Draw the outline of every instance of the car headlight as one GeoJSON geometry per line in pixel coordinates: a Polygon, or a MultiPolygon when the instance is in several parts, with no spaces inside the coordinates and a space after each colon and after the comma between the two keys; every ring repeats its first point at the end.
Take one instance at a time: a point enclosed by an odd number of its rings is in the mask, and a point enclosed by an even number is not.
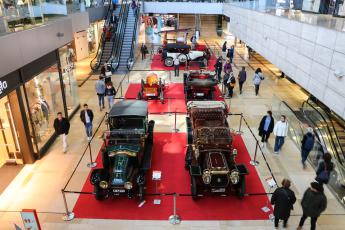
{"type": "Polygon", "coordinates": [[[107,189],[109,186],[108,182],[103,180],[99,182],[99,186],[103,189],[107,189]]]}
{"type": "Polygon", "coordinates": [[[235,159],[238,153],[237,149],[234,148],[232,151],[232,154],[235,159]]]}
{"type": "Polygon", "coordinates": [[[133,184],[130,182],[125,182],[124,187],[125,189],[129,190],[133,188],[133,184]]]}
{"type": "Polygon", "coordinates": [[[239,181],[239,172],[235,169],[233,170],[232,170],[229,176],[229,178],[232,184],[237,184],[239,181]]]}
{"type": "Polygon", "coordinates": [[[204,183],[206,184],[210,184],[211,182],[211,174],[209,170],[204,170],[202,177],[204,183]]]}

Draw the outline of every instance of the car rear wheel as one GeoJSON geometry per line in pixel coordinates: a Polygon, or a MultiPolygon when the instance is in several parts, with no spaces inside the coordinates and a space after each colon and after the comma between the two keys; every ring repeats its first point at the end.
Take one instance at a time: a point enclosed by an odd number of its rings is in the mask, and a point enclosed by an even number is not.
{"type": "Polygon", "coordinates": [[[170,67],[174,66],[173,65],[173,59],[171,57],[167,57],[164,61],[165,66],[170,67]]]}
{"type": "Polygon", "coordinates": [[[238,197],[241,199],[244,197],[245,193],[245,189],[246,185],[245,180],[245,176],[243,175],[241,176],[240,177],[239,185],[237,192],[238,197]]]}
{"type": "Polygon", "coordinates": [[[143,202],[144,200],[145,193],[144,186],[145,185],[139,185],[139,202],[143,202]]]}
{"type": "Polygon", "coordinates": [[[197,183],[196,178],[195,176],[191,176],[191,191],[192,199],[195,200],[197,199],[197,183]]]}
{"type": "Polygon", "coordinates": [[[192,147],[189,145],[188,145],[185,158],[185,169],[188,170],[189,170],[190,164],[191,166],[192,156],[192,147]]]}

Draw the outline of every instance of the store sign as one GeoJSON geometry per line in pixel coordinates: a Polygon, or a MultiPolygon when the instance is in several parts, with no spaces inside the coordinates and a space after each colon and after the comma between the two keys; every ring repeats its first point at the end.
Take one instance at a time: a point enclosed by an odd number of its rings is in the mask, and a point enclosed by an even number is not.
{"type": "Polygon", "coordinates": [[[21,213],[22,220],[24,225],[24,229],[27,230],[41,230],[41,229],[38,218],[37,214],[35,209],[23,209],[21,213]]]}
{"type": "Polygon", "coordinates": [[[7,81],[1,81],[0,79],[0,96],[2,94],[5,89],[7,89],[8,85],[7,81]]]}

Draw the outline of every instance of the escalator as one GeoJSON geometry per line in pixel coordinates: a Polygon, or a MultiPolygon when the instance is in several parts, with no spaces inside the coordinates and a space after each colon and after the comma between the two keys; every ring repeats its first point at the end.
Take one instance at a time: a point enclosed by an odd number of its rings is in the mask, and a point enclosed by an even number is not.
{"type": "Polygon", "coordinates": [[[289,124],[289,130],[288,135],[295,143],[298,148],[300,148],[302,139],[307,127],[309,126],[313,127],[316,140],[313,150],[309,154],[308,159],[311,165],[316,169],[319,163],[319,161],[326,152],[330,153],[333,157],[332,161],[336,167],[332,172],[328,186],[341,203],[345,205],[345,173],[344,146],[341,144],[344,139],[344,126],[338,119],[316,103],[309,99],[303,103],[302,108],[298,111],[292,109],[286,102],[278,100],[274,98],[272,104],[272,112],[277,116],[283,113],[287,117],[289,124]]]}
{"type": "Polygon", "coordinates": [[[126,2],[128,8],[122,22],[122,26],[121,31],[117,40],[118,41],[115,48],[113,52],[112,65],[115,71],[122,72],[126,72],[130,70],[134,63],[134,59],[137,41],[140,13],[140,9],[141,8],[137,7],[133,9],[130,5],[131,0],[126,2]]]}
{"type": "MultiPolygon", "coordinates": [[[[108,36],[108,38],[105,30],[103,30],[98,47],[95,58],[90,62],[91,70],[95,71],[99,70],[101,66],[102,66],[106,63],[109,63],[109,61],[112,55],[114,45],[116,41],[115,41],[117,29],[117,27],[109,30],[110,32],[110,40],[108,36]]],[[[112,14],[112,10],[110,5],[106,14],[105,21],[104,25],[110,25],[111,18],[112,14]]],[[[123,11],[123,8],[121,4],[120,6],[115,8],[115,14],[117,18],[120,18],[123,11]]]]}

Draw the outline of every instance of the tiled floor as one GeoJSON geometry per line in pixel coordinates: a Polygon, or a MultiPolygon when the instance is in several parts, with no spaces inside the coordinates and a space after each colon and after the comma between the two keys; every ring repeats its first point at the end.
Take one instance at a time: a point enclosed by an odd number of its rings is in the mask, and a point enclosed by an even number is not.
{"type": "MultiPolygon", "coordinates": [[[[172,226],[166,221],[139,221],[78,219],[78,217],[70,222],[61,221],[62,213],[65,212],[61,191],[76,166],[79,165],[65,190],[72,191],[80,191],[90,170],[86,165],[89,160],[89,152],[85,150],[87,143],[84,133],[84,127],[76,115],[71,122],[71,131],[68,137],[69,147],[67,154],[62,153],[60,140],[56,141],[50,149],[47,155],[32,165],[26,165],[20,173],[0,197],[0,229],[13,229],[15,224],[22,226],[19,212],[1,212],[5,211],[18,211],[24,208],[36,208],[39,212],[39,216],[43,229],[188,229],[231,229],[248,230],[273,229],[272,221],[183,221],[179,226],[172,226]],[[85,151],[85,155],[81,157],[85,151]]],[[[255,133],[260,119],[272,105],[272,98],[277,97],[288,102],[293,108],[298,108],[306,96],[297,86],[284,79],[278,79],[273,73],[277,72],[270,64],[258,57],[247,60],[246,54],[243,47],[237,46],[234,61],[236,65],[234,69],[236,77],[240,66],[246,66],[248,73],[248,79],[244,86],[243,94],[239,95],[236,87],[233,99],[225,101],[230,105],[232,113],[243,113],[250,126],[255,133]],[[260,66],[263,70],[266,78],[263,82],[260,91],[259,96],[255,96],[251,80],[254,70],[248,65],[248,61],[253,68],[260,66]]],[[[285,177],[290,178],[293,182],[292,188],[295,192],[298,199],[289,222],[289,229],[295,229],[301,214],[301,208],[299,203],[304,191],[313,179],[314,175],[313,169],[309,165],[305,171],[300,164],[299,150],[292,141],[287,139],[280,155],[272,154],[273,137],[270,138],[268,147],[264,151],[268,163],[278,182],[285,177]]],[[[92,76],[79,90],[81,104],[88,103],[95,113],[94,130],[100,123],[100,128],[91,144],[92,156],[96,157],[102,142],[98,137],[105,129],[105,124],[101,122],[105,111],[99,112],[94,86],[97,76],[92,76]]],[[[321,216],[318,222],[318,229],[331,230],[345,229],[345,210],[326,188],[326,193],[329,203],[325,214],[321,216]]],[[[145,68],[149,73],[150,60],[138,60],[135,67],[138,71],[133,71],[128,75],[114,75],[113,80],[118,87],[121,81],[122,83],[117,96],[123,96],[130,82],[138,82],[146,76],[145,68]]],[[[173,131],[174,116],[164,115],[152,115],[149,117],[156,120],[156,131],[173,131]]],[[[257,159],[260,163],[257,170],[268,193],[270,190],[264,179],[270,175],[267,165],[260,153],[257,159]]],[[[255,149],[255,141],[248,128],[242,125],[243,138],[252,157],[255,149]]],[[[156,72],[169,82],[182,82],[183,70],[178,78],[172,76],[167,72],[156,72]]],[[[78,198],[78,194],[67,194],[67,201],[70,211],[78,198]]],[[[184,116],[177,116],[177,125],[181,132],[185,129],[184,116]]],[[[239,118],[230,118],[230,124],[232,128],[237,129],[239,124],[239,118]]],[[[309,227],[306,222],[305,230],[309,227]]],[[[232,39],[229,35],[230,45],[232,39]]]]}

